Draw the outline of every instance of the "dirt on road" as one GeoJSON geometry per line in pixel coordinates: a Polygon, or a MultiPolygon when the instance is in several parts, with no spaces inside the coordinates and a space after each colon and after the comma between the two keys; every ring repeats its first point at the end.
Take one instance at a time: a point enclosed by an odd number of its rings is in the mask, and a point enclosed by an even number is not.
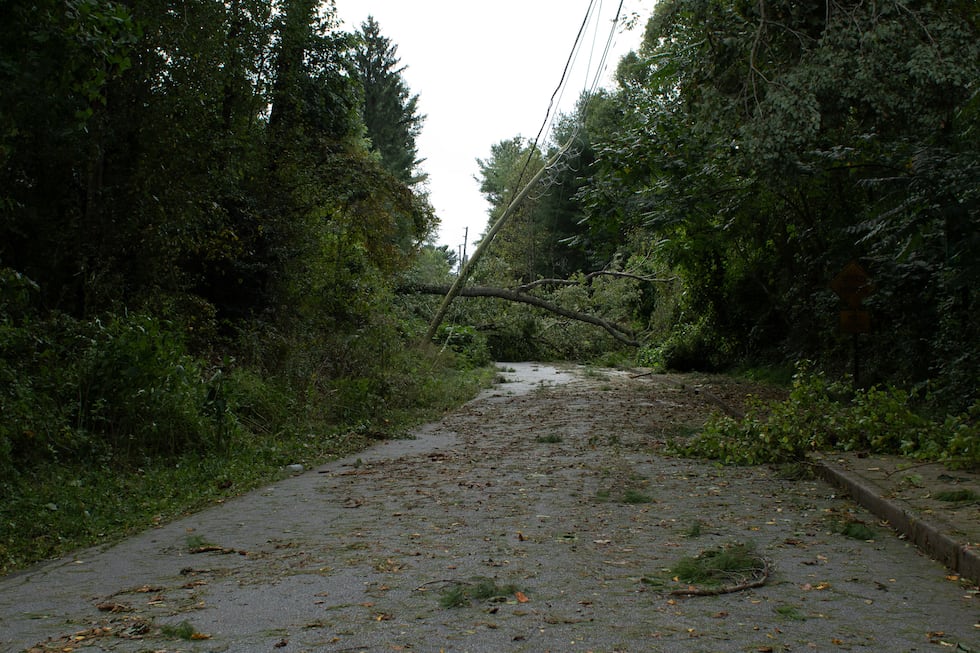
{"type": "Polygon", "coordinates": [[[102,550],[95,548],[0,581],[0,650],[161,652],[442,651],[980,651],[980,613],[977,593],[821,480],[785,478],[769,467],[729,468],[665,455],[668,440],[686,435],[721,405],[738,407],[750,387],[717,377],[634,375],[619,371],[522,364],[503,367],[501,384],[440,421],[417,430],[414,439],[389,442],[102,550]],[[679,561],[747,545],[761,564],[708,589],[674,579],[679,561]],[[871,534],[858,540],[840,533],[844,523],[861,523],[871,534]]]}

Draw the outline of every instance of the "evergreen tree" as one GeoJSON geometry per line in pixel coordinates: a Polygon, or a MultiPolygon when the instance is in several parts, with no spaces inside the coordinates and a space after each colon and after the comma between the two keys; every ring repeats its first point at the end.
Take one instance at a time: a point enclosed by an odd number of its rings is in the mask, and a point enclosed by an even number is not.
{"type": "Polygon", "coordinates": [[[385,167],[399,180],[412,185],[424,181],[425,176],[418,173],[419,160],[416,139],[420,133],[425,116],[418,113],[418,95],[412,95],[402,75],[405,67],[399,67],[400,60],[397,56],[397,46],[381,34],[379,25],[370,15],[357,35],[359,42],[352,54],[353,74],[363,87],[364,96],[363,119],[374,151],[379,154],[385,167]]]}

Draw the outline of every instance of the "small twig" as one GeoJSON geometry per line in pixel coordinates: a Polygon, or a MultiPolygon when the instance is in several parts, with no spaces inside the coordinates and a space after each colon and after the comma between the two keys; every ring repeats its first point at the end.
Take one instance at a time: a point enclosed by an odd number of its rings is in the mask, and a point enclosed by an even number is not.
{"type": "Polygon", "coordinates": [[[895,474],[919,467],[921,467],[936,464],[936,461],[925,461],[918,463],[907,466],[902,467],[890,472],[886,472],[885,475],[886,477],[890,477],[895,474]]]}
{"type": "Polygon", "coordinates": [[[475,583],[452,579],[441,579],[424,583],[416,587],[414,591],[423,591],[427,586],[439,584],[448,585],[472,585],[475,583]]]}
{"type": "Polygon", "coordinates": [[[237,553],[241,555],[247,555],[247,551],[238,550],[231,548],[223,547],[215,545],[204,545],[189,549],[188,554],[196,554],[212,552],[216,552],[222,554],[232,554],[237,553]]]}

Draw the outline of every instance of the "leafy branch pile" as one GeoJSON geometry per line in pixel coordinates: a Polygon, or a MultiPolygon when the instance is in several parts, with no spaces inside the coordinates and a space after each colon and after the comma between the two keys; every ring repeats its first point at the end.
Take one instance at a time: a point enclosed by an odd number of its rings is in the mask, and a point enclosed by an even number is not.
{"type": "Polygon", "coordinates": [[[726,464],[786,463],[803,461],[810,452],[835,449],[906,455],[915,458],[943,461],[950,465],[976,469],[980,467],[980,402],[975,403],[967,412],[938,419],[931,418],[922,411],[927,402],[916,401],[916,396],[901,389],[876,387],[854,390],[847,380],[829,382],[824,374],[801,368],[795,376],[789,398],[780,402],[753,401],[744,418],[740,419],[717,415],[710,419],[701,432],[688,442],[675,444],[674,449],[684,455],[714,459],[726,464]]]}

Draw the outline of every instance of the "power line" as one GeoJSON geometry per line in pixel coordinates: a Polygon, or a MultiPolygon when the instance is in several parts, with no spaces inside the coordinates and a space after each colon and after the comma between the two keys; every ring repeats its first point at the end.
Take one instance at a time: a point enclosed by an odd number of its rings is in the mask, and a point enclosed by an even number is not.
{"type": "MultiPolygon", "coordinates": [[[[581,127],[581,123],[577,126],[570,138],[541,169],[537,171],[525,186],[521,187],[524,175],[528,169],[541,137],[549,123],[554,102],[564,85],[591,16],[597,0],[591,0],[588,10],[576,37],[575,43],[564,68],[561,79],[552,96],[541,128],[528,154],[517,184],[517,191],[500,216],[492,225],[472,256],[462,267],[455,281],[442,302],[431,322],[425,337],[425,342],[430,342],[446,314],[451,303],[458,293],[482,255],[518,204],[526,198],[536,183],[554,166],[560,163],[574,142],[581,127]]],[[[609,37],[602,58],[603,63],[608,54],[623,5],[624,0],[620,0],[615,19],[612,24],[609,37]]],[[[594,93],[603,70],[604,62],[598,69],[590,91],[594,93]]]]}
{"type": "MultiPolygon", "coordinates": [[[[529,149],[516,186],[519,190],[526,175],[542,137],[548,131],[555,117],[552,113],[556,98],[562,98],[572,68],[581,49],[583,37],[594,16],[597,22],[601,11],[602,1],[591,0],[563,69],[562,76],[551,97],[541,126],[534,141],[529,149]]],[[[619,0],[615,16],[611,22],[609,31],[599,63],[594,72],[592,82],[585,94],[586,100],[595,95],[599,87],[609,54],[612,48],[616,29],[619,23],[625,0],[619,0]]],[[[595,49],[595,40],[598,36],[599,28],[598,22],[594,33],[593,46],[589,56],[589,69],[591,69],[592,56],[595,49]]],[[[580,120],[568,140],[573,141],[581,130],[583,120],[580,120]]],[[[550,186],[556,178],[556,174],[548,176],[548,183],[544,186],[550,186]]]]}

